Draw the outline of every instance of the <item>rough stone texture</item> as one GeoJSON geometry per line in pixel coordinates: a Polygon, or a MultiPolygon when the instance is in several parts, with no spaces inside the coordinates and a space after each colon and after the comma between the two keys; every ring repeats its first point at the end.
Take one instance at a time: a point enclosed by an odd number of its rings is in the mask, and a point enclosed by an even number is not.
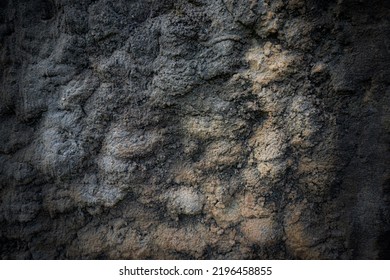
{"type": "Polygon", "coordinates": [[[0,5],[0,256],[4,259],[219,259],[373,259],[390,257],[390,2],[386,0],[293,0],[289,1],[275,0],[117,0],[1,0],[0,5]]]}

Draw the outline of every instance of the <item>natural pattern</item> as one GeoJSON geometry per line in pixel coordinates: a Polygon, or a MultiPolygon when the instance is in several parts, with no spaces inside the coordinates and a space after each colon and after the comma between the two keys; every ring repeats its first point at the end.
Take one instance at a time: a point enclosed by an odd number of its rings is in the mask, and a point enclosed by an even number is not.
{"type": "Polygon", "coordinates": [[[252,0],[81,0],[9,0],[0,2],[0,256],[5,259],[125,258],[146,259],[257,259],[261,258],[328,259],[390,258],[390,86],[390,6],[388,1],[252,0]]]}

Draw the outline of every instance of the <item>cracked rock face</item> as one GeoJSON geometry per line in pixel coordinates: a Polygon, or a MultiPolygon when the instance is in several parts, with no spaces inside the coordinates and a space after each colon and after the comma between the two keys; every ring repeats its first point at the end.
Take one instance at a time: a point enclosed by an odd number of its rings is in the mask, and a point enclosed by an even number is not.
{"type": "Polygon", "coordinates": [[[0,256],[4,259],[375,259],[390,258],[390,43],[389,2],[384,0],[367,1],[349,0],[328,1],[210,0],[118,0],[77,1],[59,0],[9,0],[0,2],[0,256]]]}

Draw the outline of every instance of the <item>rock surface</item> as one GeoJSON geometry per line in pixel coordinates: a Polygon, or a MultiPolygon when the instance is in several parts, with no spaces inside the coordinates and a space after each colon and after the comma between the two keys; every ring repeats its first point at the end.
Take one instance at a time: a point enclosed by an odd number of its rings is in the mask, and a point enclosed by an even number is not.
{"type": "Polygon", "coordinates": [[[282,1],[258,0],[117,0],[8,0],[0,2],[0,256],[4,259],[334,259],[373,259],[390,258],[390,53],[390,3],[385,0],[282,1]]]}

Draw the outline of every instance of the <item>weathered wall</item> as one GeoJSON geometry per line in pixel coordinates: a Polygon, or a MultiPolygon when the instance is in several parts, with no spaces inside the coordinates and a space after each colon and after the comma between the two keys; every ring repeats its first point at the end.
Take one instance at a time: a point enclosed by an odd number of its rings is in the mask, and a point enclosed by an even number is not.
{"type": "Polygon", "coordinates": [[[389,1],[251,0],[117,0],[74,1],[68,0],[9,0],[0,2],[0,254],[3,259],[125,258],[230,259],[275,258],[331,259],[390,258],[390,239],[390,46],[389,1]]]}

